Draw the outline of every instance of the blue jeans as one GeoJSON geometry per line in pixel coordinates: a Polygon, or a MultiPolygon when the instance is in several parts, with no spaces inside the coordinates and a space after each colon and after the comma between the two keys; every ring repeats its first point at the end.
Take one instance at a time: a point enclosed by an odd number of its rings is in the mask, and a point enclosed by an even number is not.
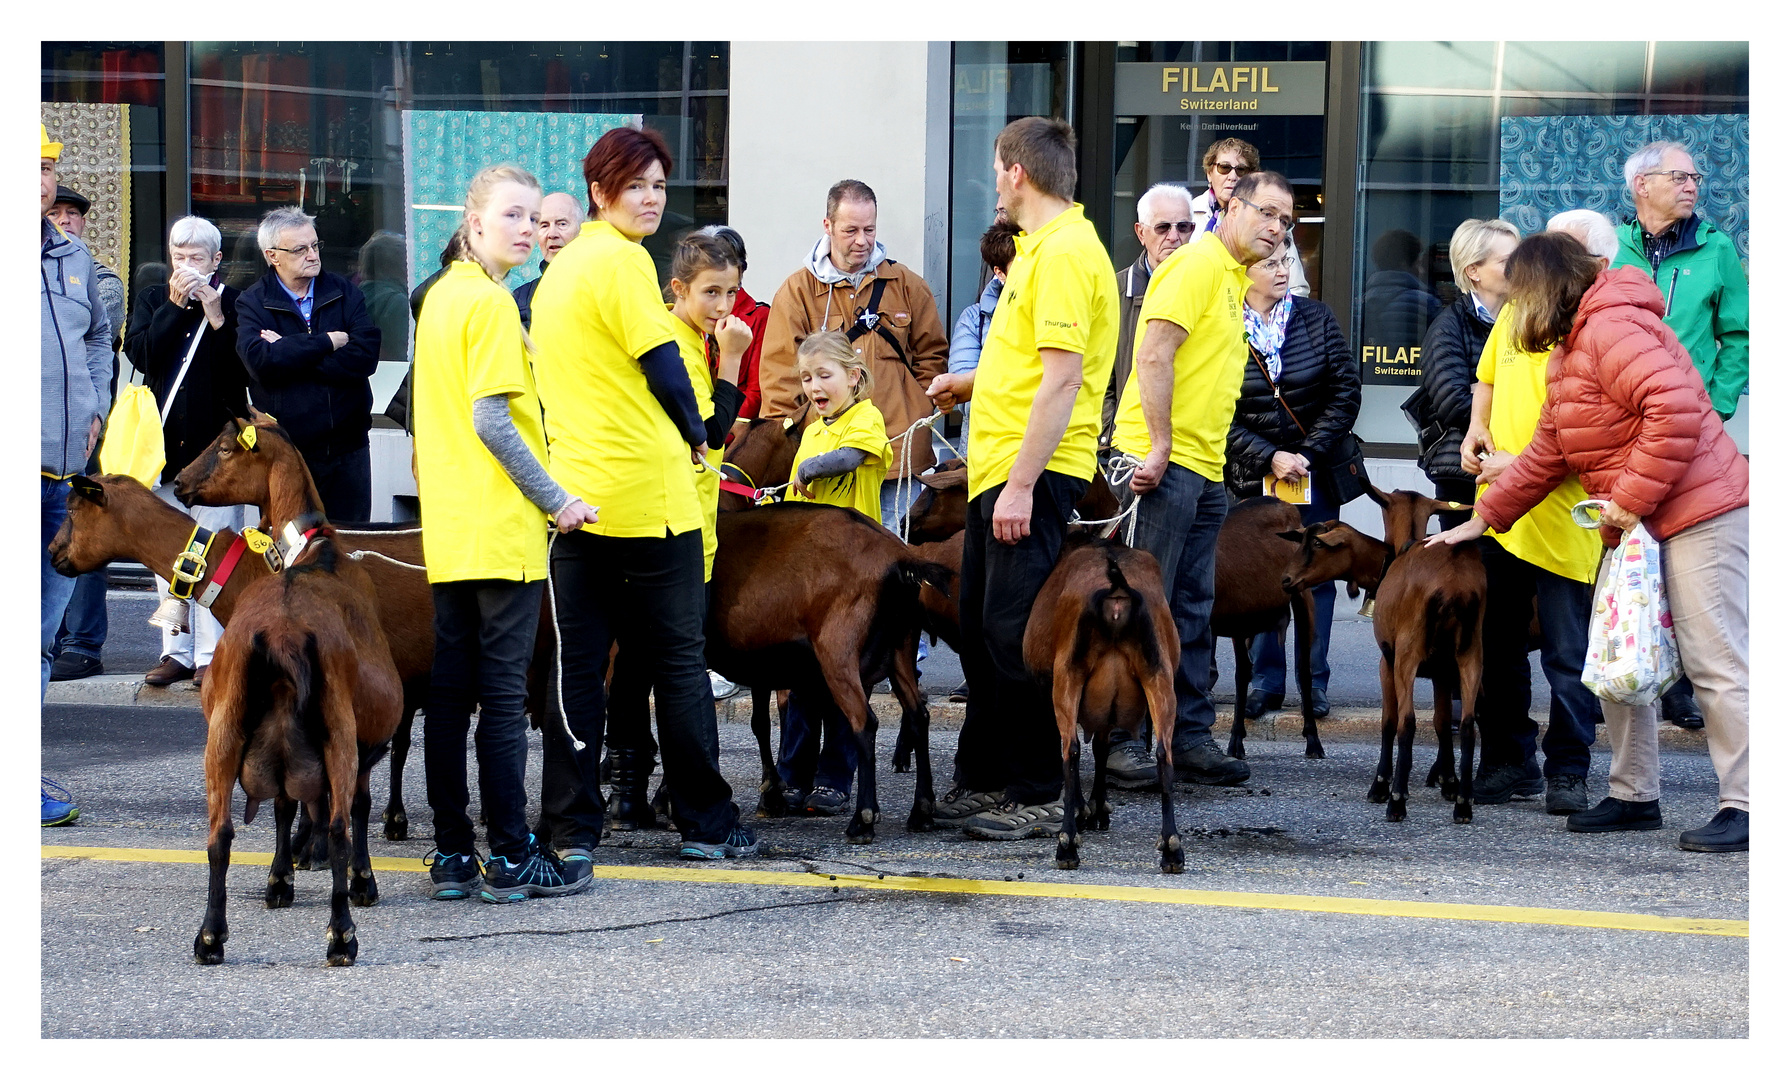
{"type": "MultiPolygon", "coordinates": [[[[1178,755],[1210,741],[1216,712],[1209,694],[1214,645],[1210,622],[1214,604],[1217,538],[1230,505],[1223,482],[1208,479],[1171,461],[1158,487],[1142,496],[1137,511],[1136,547],[1151,552],[1161,567],[1165,591],[1182,647],[1175,678],[1177,705],[1173,750],[1178,755]]],[[[1128,491],[1119,493],[1122,505],[1126,503],[1128,491]]]]}
{"type": "MultiPolygon", "coordinates": [[[[1285,635],[1264,633],[1256,636],[1251,644],[1252,688],[1273,695],[1284,695],[1287,669],[1285,635]]],[[[1310,589],[1316,606],[1311,648],[1311,670],[1314,689],[1326,691],[1330,672],[1327,655],[1336,597],[1336,584],[1331,582],[1310,589]]],[[[1321,484],[1314,481],[1311,485],[1311,503],[1300,508],[1302,525],[1310,525],[1336,519],[1340,510],[1321,484]]]]}
{"type": "Polygon", "coordinates": [[[785,785],[805,792],[816,786],[828,787],[846,794],[850,793],[857,764],[856,738],[842,712],[826,692],[810,694],[800,690],[791,690],[781,727],[778,770],[785,785]]]}
{"type": "Polygon", "coordinates": [[[56,635],[78,579],[62,576],[51,566],[48,547],[67,516],[68,481],[44,477],[41,486],[42,545],[40,549],[41,570],[40,639],[41,682],[40,701],[46,696],[56,635]]]}
{"type": "Polygon", "coordinates": [[[108,629],[106,602],[107,580],[106,570],[102,568],[81,575],[77,578],[54,644],[54,654],[72,652],[100,660],[108,629]]]}
{"type": "Polygon", "coordinates": [[[1488,598],[1484,624],[1484,687],[1478,723],[1483,734],[1484,763],[1489,766],[1525,762],[1536,753],[1538,726],[1529,716],[1531,685],[1527,654],[1532,596],[1536,602],[1541,630],[1543,671],[1551,690],[1548,730],[1541,740],[1545,776],[1587,776],[1600,706],[1596,697],[1581,682],[1592,609],[1592,585],[1562,577],[1508,553],[1493,537],[1480,541],[1487,574],[1488,598]]]}

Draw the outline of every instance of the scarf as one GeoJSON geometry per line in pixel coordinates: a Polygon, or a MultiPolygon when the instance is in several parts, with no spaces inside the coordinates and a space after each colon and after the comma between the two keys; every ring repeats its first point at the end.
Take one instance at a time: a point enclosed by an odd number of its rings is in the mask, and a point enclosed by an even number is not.
{"type": "Polygon", "coordinates": [[[1261,355],[1268,370],[1270,381],[1276,383],[1280,380],[1282,369],[1280,353],[1285,341],[1287,325],[1292,305],[1293,294],[1289,291],[1265,316],[1258,314],[1254,308],[1244,303],[1244,323],[1249,344],[1261,355]]]}

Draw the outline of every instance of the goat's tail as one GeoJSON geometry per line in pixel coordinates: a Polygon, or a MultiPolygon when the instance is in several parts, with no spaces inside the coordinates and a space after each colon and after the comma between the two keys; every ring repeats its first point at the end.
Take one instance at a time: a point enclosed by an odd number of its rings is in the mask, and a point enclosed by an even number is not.
{"type": "Polygon", "coordinates": [[[322,666],[314,632],[293,627],[282,633],[257,632],[253,640],[246,676],[254,706],[245,711],[245,723],[255,725],[263,718],[273,718],[280,726],[300,733],[304,741],[320,754],[327,738],[321,711],[322,690],[321,679],[322,666]]]}
{"type": "Polygon", "coordinates": [[[951,575],[948,568],[940,564],[912,557],[905,557],[896,562],[896,573],[901,583],[917,592],[922,585],[929,585],[943,592],[948,592],[951,586],[951,575]]]}
{"type": "Polygon", "coordinates": [[[1426,644],[1427,654],[1432,660],[1455,657],[1474,648],[1477,642],[1481,598],[1476,595],[1449,595],[1433,592],[1426,600],[1425,623],[1430,635],[1426,644]]]}
{"type": "Polygon", "coordinates": [[[1139,620],[1143,599],[1142,595],[1130,585],[1116,559],[1108,552],[1106,559],[1107,588],[1096,591],[1090,599],[1089,610],[1096,618],[1105,635],[1113,640],[1121,637],[1130,626],[1139,620]]]}

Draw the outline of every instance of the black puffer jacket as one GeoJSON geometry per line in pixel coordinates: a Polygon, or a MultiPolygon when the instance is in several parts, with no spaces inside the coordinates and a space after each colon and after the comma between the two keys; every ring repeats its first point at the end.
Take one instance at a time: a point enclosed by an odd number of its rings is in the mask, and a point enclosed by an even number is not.
{"type": "Polygon", "coordinates": [[[1419,431],[1419,463],[1431,480],[1475,482],[1475,478],[1461,467],[1461,445],[1471,417],[1472,389],[1478,364],[1492,327],[1481,318],[1470,295],[1463,295],[1433,320],[1422,342],[1422,395],[1427,404],[1426,425],[1435,425],[1419,431]]]}
{"type": "Polygon", "coordinates": [[[1242,384],[1227,442],[1226,481],[1238,495],[1261,495],[1261,480],[1270,474],[1273,453],[1280,451],[1302,454],[1312,462],[1316,476],[1341,441],[1353,430],[1361,405],[1360,370],[1330,309],[1321,302],[1295,296],[1281,353],[1280,393],[1305,430],[1304,435],[1277,399],[1262,367],[1253,357],[1246,360],[1242,384]]]}

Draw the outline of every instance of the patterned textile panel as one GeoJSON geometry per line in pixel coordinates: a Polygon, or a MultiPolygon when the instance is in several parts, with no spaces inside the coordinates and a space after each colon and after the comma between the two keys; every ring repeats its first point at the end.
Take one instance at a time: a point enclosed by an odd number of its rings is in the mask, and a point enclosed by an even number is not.
{"type": "Polygon", "coordinates": [[[1623,163],[1631,153],[1650,142],[1666,138],[1689,145],[1699,170],[1705,174],[1697,208],[1699,215],[1731,237],[1743,262],[1750,262],[1749,209],[1749,114],[1717,115],[1504,117],[1500,123],[1500,215],[1526,235],[1541,230],[1548,218],[1561,211],[1583,207],[1598,210],[1618,224],[1634,216],[1633,198],[1623,181],[1623,163]]]}
{"type": "Polygon", "coordinates": [[[53,140],[65,144],[57,169],[59,184],[75,189],[91,201],[84,243],[98,260],[114,269],[127,283],[132,279],[129,258],[130,216],[130,134],[126,104],[41,103],[39,116],[53,140]]]}

